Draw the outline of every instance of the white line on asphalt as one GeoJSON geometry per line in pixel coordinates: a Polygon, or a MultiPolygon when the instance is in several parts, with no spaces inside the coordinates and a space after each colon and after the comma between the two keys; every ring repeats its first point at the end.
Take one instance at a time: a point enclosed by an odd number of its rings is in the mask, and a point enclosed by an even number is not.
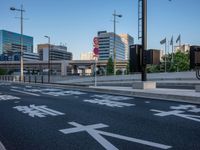
{"type": "Polygon", "coordinates": [[[0,140],[0,150],[6,150],[6,149],[0,140]]]}
{"type": "Polygon", "coordinates": [[[16,92],[17,92],[30,95],[35,96],[40,96],[40,95],[33,93],[22,91],[17,90],[13,89],[10,90],[16,92]]]}
{"type": "Polygon", "coordinates": [[[132,142],[141,144],[157,148],[164,149],[169,149],[173,147],[171,146],[162,144],[153,142],[140,139],[138,139],[121,135],[116,134],[108,132],[97,130],[96,129],[104,128],[110,126],[101,123],[92,125],[87,125],[85,126],[75,122],[70,122],[68,123],[76,127],[64,129],[60,130],[59,131],[65,134],[69,134],[73,133],[86,131],[89,134],[100,144],[107,150],[118,150],[118,148],[113,145],[102,136],[102,135],[111,137],[132,142]]]}

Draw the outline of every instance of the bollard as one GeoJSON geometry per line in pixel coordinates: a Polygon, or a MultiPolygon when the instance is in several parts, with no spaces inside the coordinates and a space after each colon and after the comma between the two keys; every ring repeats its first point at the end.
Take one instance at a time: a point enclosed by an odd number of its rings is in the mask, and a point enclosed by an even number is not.
{"type": "Polygon", "coordinates": [[[35,77],[35,84],[37,79],[36,77],[37,76],[33,76],[35,77]]]}
{"type": "Polygon", "coordinates": [[[31,76],[29,74],[29,84],[31,81],[31,76]]]}
{"type": "Polygon", "coordinates": [[[41,76],[41,82],[43,85],[43,76],[41,76]]]}

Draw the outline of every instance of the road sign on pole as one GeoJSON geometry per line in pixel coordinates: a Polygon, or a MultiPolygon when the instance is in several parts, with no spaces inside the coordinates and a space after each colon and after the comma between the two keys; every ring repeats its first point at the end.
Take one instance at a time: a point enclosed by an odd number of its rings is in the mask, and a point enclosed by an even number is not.
{"type": "Polygon", "coordinates": [[[93,44],[94,48],[93,50],[94,56],[94,57],[98,57],[99,53],[99,42],[98,37],[94,37],[93,42],[94,42],[94,46],[93,44]]]}

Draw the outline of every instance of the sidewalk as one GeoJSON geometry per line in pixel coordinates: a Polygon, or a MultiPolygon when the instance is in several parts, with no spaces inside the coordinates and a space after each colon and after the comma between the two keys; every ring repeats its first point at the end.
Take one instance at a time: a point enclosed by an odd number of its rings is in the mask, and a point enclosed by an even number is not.
{"type": "Polygon", "coordinates": [[[132,89],[132,87],[125,87],[107,86],[100,86],[94,87],[96,86],[90,86],[89,88],[94,90],[108,93],[113,94],[119,94],[123,95],[140,97],[147,98],[165,100],[175,101],[191,103],[200,104],[200,92],[195,92],[195,90],[176,89],[168,89],[160,88],[144,90],[136,89],[132,89]]]}

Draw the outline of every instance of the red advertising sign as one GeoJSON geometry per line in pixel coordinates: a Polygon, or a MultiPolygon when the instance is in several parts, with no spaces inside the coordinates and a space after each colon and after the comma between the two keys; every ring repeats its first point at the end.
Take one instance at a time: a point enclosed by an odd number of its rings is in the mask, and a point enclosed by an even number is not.
{"type": "Polygon", "coordinates": [[[99,42],[98,37],[94,37],[93,42],[94,42],[94,46],[93,44],[94,48],[93,50],[94,56],[94,57],[98,57],[99,53],[99,42]]]}

